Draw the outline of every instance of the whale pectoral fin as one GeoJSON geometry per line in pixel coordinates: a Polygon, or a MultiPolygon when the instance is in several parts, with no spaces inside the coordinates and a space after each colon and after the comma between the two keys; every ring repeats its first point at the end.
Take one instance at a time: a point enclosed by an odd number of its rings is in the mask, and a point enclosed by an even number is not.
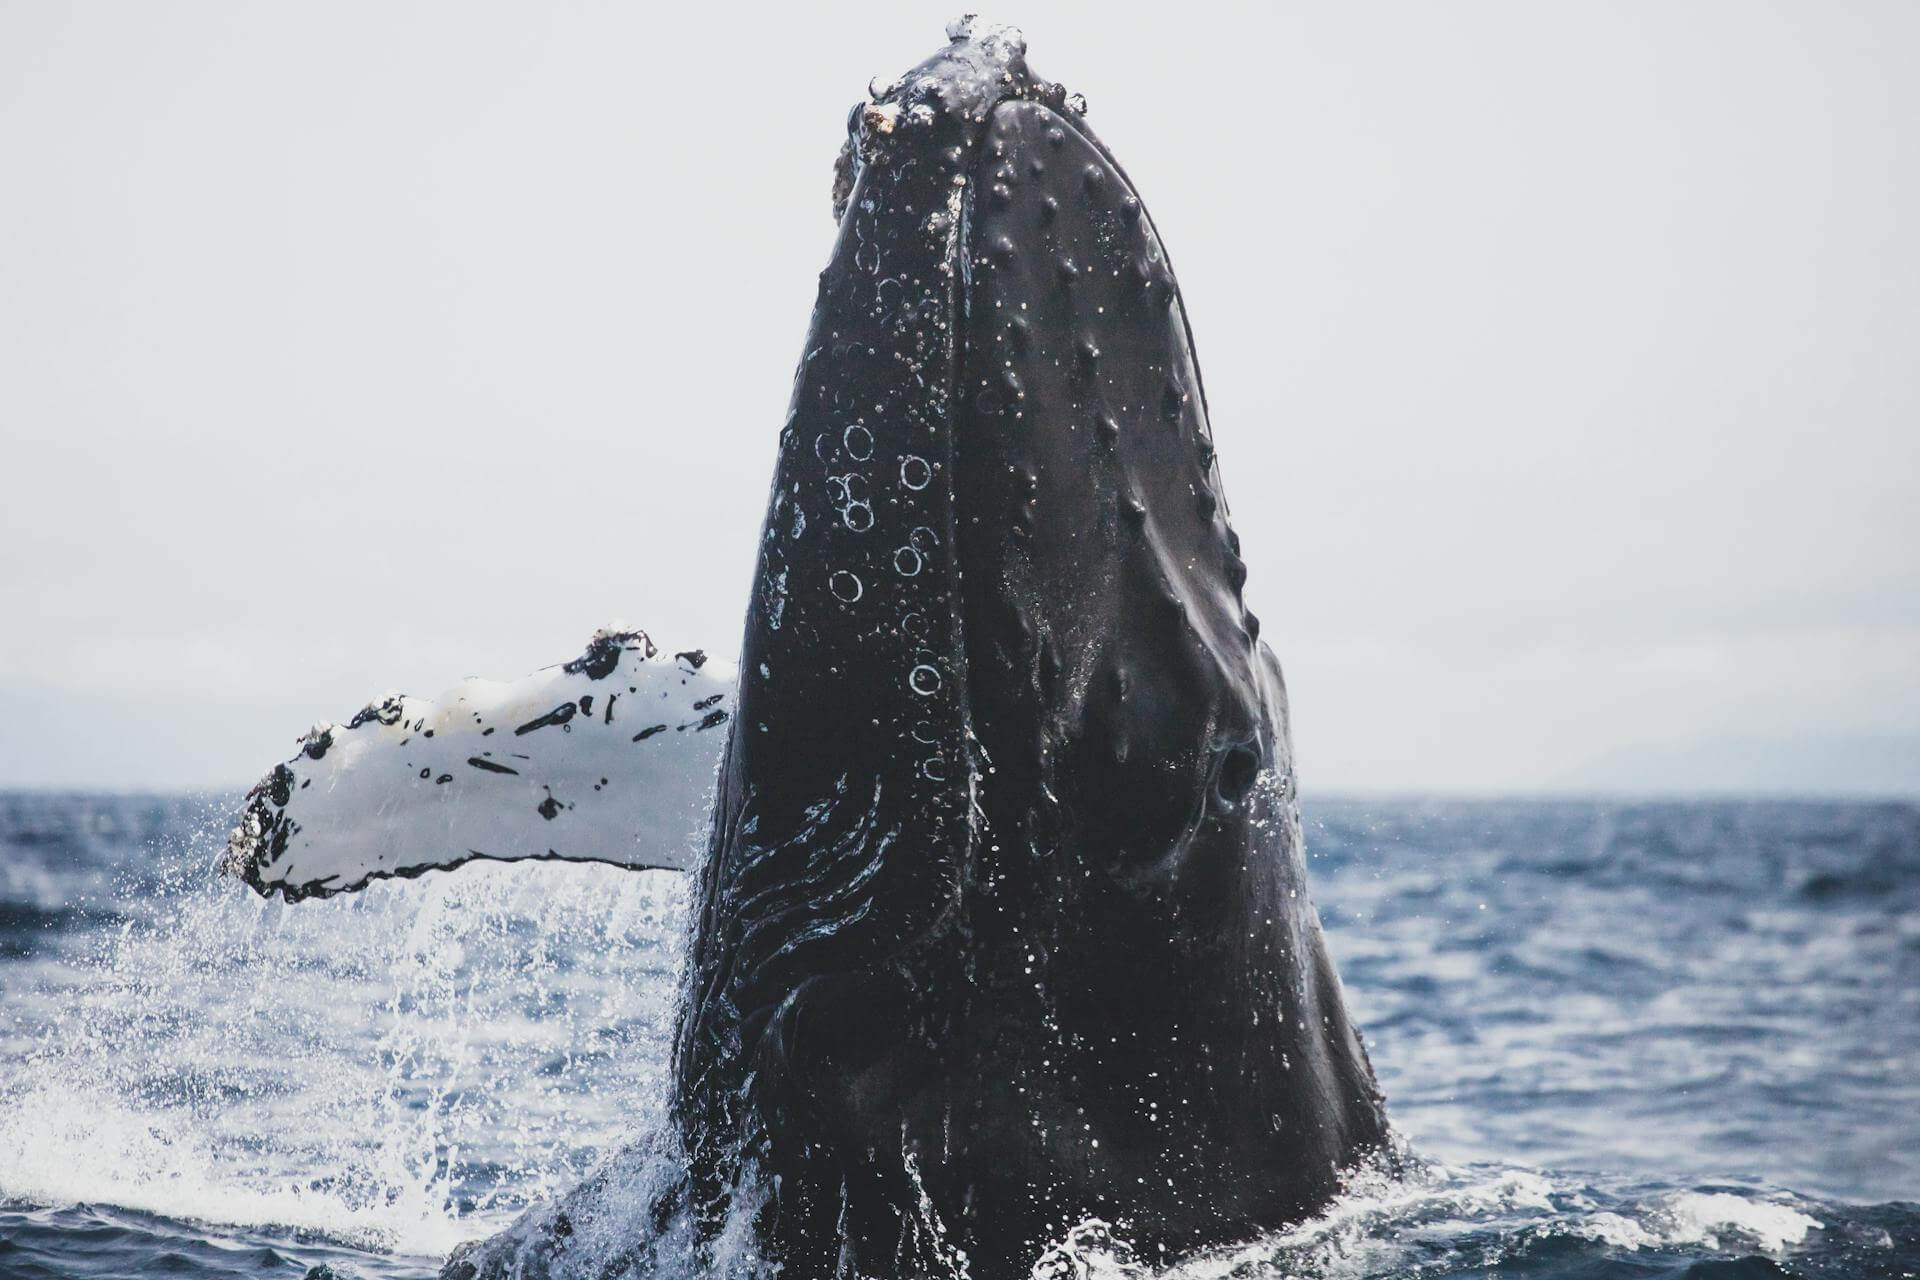
{"type": "Polygon", "coordinates": [[[643,632],[602,631],[579,658],[512,682],[470,680],[432,701],[395,694],[369,705],[344,725],[320,725],[305,735],[298,755],[273,769],[251,792],[219,866],[266,897],[278,892],[290,901],[358,890],[374,879],[413,876],[477,859],[597,861],[626,867],[690,869],[704,853],[712,783],[726,740],[735,692],[734,670],[697,650],[663,654],[643,632]]]}

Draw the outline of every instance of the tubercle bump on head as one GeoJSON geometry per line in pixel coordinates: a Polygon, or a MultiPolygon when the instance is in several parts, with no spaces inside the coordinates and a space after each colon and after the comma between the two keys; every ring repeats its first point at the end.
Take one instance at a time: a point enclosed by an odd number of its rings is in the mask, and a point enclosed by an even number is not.
{"type": "Polygon", "coordinates": [[[968,13],[947,26],[948,45],[896,79],[870,82],[867,99],[849,111],[848,138],[835,160],[832,199],[835,221],[843,218],[861,169],[897,146],[922,146],[936,136],[944,143],[970,149],[995,106],[1006,100],[1035,100],[1064,113],[1082,116],[1086,113],[1085,97],[1033,74],[1025,61],[1026,39],[1016,26],[985,21],[968,13]]]}

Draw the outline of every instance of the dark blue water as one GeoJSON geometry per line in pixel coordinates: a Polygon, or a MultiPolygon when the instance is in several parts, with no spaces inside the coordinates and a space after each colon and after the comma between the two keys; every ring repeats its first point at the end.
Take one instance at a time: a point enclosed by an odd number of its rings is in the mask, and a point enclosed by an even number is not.
{"type": "MultiPolygon", "coordinates": [[[[1324,801],[1306,805],[1314,889],[1354,1008],[1413,1162],[1403,1179],[1362,1174],[1329,1213],[1250,1245],[1174,1267],[1176,1277],[1624,1277],[1913,1276],[1920,1271],[1920,812],[1907,804],[1324,801]]],[[[568,866],[475,866],[326,903],[268,904],[209,874],[232,800],[0,794],[0,1277],[249,1276],[429,1277],[452,1244],[501,1229],[524,1206],[556,1193],[657,1126],[684,915],[676,876],[568,866]]],[[[1090,1239],[1074,1255],[1087,1275],[1152,1274],[1090,1239]]]]}

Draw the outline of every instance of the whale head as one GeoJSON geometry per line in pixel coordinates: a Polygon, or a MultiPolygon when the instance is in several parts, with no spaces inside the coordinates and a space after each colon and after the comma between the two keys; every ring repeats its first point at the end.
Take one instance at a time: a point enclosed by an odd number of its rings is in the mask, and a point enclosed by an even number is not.
{"type": "Polygon", "coordinates": [[[1086,124],[1084,102],[1030,72],[1017,31],[961,23],[944,49],[854,107],[834,191],[840,221],[782,432],[740,661],[741,682],[698,899],[675,1067],[675,1112],[692,1159],[694,1208],[717,1223],[756,1185],[756,1228],[771,1254],[801,1271],[1022,1274],[1047,1242],[1088,1216],[1118,1223],[1140,1247],[1203,1244],[1297,1217],[1331,1195],[1342,1167],[1385,1138],[1382,1106],[1308,901],[1281,671],[1241,598],[1247,568],[1230,522],[1184,305],[1163,245],[1132,183],[1086,124]]]}

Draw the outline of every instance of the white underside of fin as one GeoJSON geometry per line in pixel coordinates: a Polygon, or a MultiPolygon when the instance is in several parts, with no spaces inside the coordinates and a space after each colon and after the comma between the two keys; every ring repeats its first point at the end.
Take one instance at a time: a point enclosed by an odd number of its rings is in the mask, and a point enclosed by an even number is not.
{"type": "Polygon", "coordinates": [[[480,858],[596,861],[634,868],[691,868],[704,856],[711,793],[734,699],[735,671],[697,651],[665,655],[641,632],[602,632],[579,659],[509,682],[470,680],[432,700],[393,694],[361,711],[348,725],[320,725],[304,737],[299,753],[254,787],[221,866],[265,895],[281,893],[290,901],[360,889],[372,879],[414,875],[480,858]]]}

